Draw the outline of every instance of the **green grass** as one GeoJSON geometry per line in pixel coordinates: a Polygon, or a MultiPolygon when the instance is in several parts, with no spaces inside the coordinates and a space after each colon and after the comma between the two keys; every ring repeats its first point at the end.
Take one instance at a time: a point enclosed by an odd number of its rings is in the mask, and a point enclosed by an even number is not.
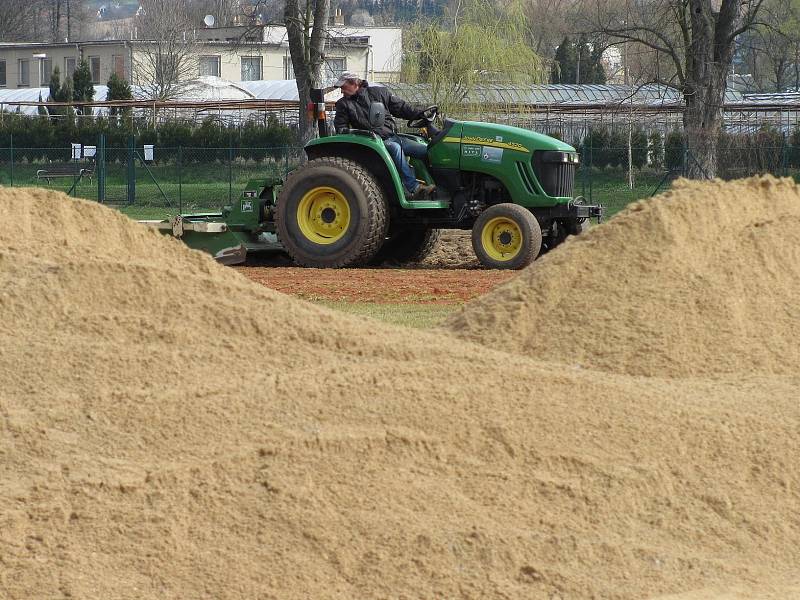
{"type": "MultiPolygon", "coordinates": [[[[177,214],[179,205],[183,211],[197,211],[196,207],[211,207],[215,210],[237,198],[249,180],[277,176],[283,177],[287,169],[291,169],[295,164],[282,161],[272,162],[235,161],[229,165],[225,160],[205,163],[190,163],[179,167],[174,164],[150,164],[145,167],[137,163],[135,196],[137,205],[172,208],[172,214],[177,214]]],[[[9,163],[0,162],[0,186],[38,186],[67,193],[76,181],[70,177],[54,179],[49,182],[35,178],[37,170],[47,167],[42,163],[14,163],[13,175],[9,163]]],[[[105,204],[122,204],[127,202],[127,165],[117,162],[109,162],[106,166],[106,185],[105,204]]],[[[74,196],[94,200],[98,200],[98,182],[96,177],[79,180],[73,192],[74,196]]]]}
{"type": "MultiPolygon", "coordinates": [[[[587,169],[578,172],[575,183],[575,194],[583,195],[592,203],[600,203],[606,207],[606,218],[614,215],[630,203],[637,200],[650,197],[664,177],[664,173],[655,171],[635,171],[634,176],[634,189],[629,188],[627,171],[620,169],[587,169]]],[[[657,192],[660,193],[669,189],[670,181],[666,181],[657,192]]]]}
{"type": "MultiPolygon", "coordinates": [[[[184,164],[180,168],[175,164],[149,164],[146,168],[137,164],[136,174],[135,203],[127,206],[127,171],[125,163],[108,162],[106,172],[106,188],[105,203],[119,207],[134,218],[163,218],[183,212],[217,212],[225,205],[238,198],[248,180],[277,175],[281,176],[294,164],[280,160],[263,162],[235,161],[229,165],[226,161],[196,162],[184,164]]],[[[627,170],[620,168],[583,168],[576,174],[575,193],[586,197],[589,202],[603,204],[606,208],[606,218],[611,217],[633,201],[650,197],[658,187],[658,193],[668,190],[673,177],[664,180],[665,171],[649,170],[634,171],[634,189],[628,187],[627,170]]],[[[36,170],[43,168],[43,164],[14,163],[13,186],[37,186],[67,192],[75,181],[71,178],[53,179],[51,184],[35,179],[36,170]]],[[[98,200],[97,178],[78,182],[72,195],[93,200],[98,200]]],[[[0,162],[0,185],[12,185],[11,172],[9,162],[0,162]]],[[[788,174],[800,181],[800,170],[792,168],[788,174]]]]}
{"type": "Polygon", "coordinates": [[[325,301],[316,301],[314,303],[330,308],[354,315],[371,318],[383,322],[415,328],[423,329],[430,328],[436,325],[458,309],[460,305],[439,305],[402,303],[390,304],[382,304],[365,302],[325,301]]]}

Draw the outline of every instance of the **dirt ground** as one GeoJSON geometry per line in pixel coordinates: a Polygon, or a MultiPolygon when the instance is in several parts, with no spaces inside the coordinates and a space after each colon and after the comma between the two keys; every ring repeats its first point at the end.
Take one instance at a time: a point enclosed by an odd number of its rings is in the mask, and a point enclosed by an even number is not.
{"type": "Polygon", "coordinates": [[[446,230],[432,254],[421,263],[400,268],[390,265],[375,268],[335,270],[327,269],[309,269],[293,267],[289,259],[282,256],[260,257],[247,266],[235,268],[250,279],[275,290],[308,300],[327,300],[357,302],[435,304],[459,304],[484,294],[518,273],[511,271],[481,269],[472,249],[468,232],[446,230]]]}

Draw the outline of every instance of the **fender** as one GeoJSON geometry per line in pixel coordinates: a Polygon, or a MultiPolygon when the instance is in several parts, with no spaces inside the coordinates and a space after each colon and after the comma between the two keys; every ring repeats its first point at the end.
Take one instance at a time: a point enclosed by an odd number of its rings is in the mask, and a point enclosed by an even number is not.
{"type": "MultiPolygon", "coordinates": [[[[444,208],[448,207],[448,202],[439,200],[410,201],[406,198],[404,189],[397,170],[392,159],[381,140],[370,133],[365,132],[361,134],[352,133],[340,134],[313,139],[306,144],[304,148],[309,159],[318,156],[346,156],[347,152],[342,149],[357,147],[360,152],[372,152],[379,159],[378,163],[384,175],[389,188],[393,190],[398,204],[405,209],[434,208],[444,208]],[[336,145],[327,147],[331,144],[336,145]]],[[[379,177],[382,173],[376,173],[379,177]]],[[[376,169],[371,169],[374,173],[376,169]]]]}

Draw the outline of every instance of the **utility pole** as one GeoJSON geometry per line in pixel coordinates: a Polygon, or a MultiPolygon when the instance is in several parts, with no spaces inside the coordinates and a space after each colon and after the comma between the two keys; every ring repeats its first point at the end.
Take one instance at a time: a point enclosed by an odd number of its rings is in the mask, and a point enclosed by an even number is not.
{"type": "Polygon", "coordinates": [[[70,0],[66,0],[67,22],[67,32],[66,41],[69,42],[71,38],[71,29],[70,6],[70,0]]]}

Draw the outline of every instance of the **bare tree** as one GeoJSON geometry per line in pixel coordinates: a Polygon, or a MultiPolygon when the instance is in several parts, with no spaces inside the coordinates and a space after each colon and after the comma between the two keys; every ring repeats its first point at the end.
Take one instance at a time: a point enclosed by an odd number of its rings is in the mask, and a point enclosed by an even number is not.
{"type": "Polygon", "coordinates": [[[570,18],[570,0],[526,0],[523,6],[528,32],[529,44],[538,55],[546,59],[551,59],[557,47],[566,35],[575,33],[575,27],[570,18]]]}
{"type": "Polygon", "coordinates": [[[324,51],[327,35],[330,0],[285,0],[284,21],[286,27],[291,59],[297,85],[300,104],[299,111],[300,139],[303,144],[315,136],[315,123],[309,116],[306,110],[306,104],[311,101],[310,90],[322,87],[322,68],[324,60],[324,51]]]}
{"type": "MultiPolygon", "coordinates": [[[[670,67],[665,69],[668,79],[660,72],[652,73],[651,81],[665,84],[680,90],[685,102],[683,121],[691,158],[687,167],[689,176],[695,178],[713,178],[716,174],[717,143],[722,124],[722,108],[737,37],[754,27],[756,16],[764,0],[663,0],[613,1],[596,0],[589,30],[602,32],[618,42],[635,42],[656,51],[670,67]]],[[[659,68],[661,61],[655,61],[659,68]]]]}
{"type": "Polygon", "coordinates": [[[0,5],[0,39],[4,41],[16,41],[31,40],[31,31],[28,25],[31,21],[35,21],[34,16],[34,8],[29,0],[4,0],[0,5]]]}
{"type": "Polygon", "coordinates": [[[800,51],[800,0],[765,0],[759,16],[759,24],[743,36],[742,48],[752,80],[752,86],[755,91],[783,91],[791,81],[796,89],[800,85],[797,58],[800,51]]]}
{"type": "Polygon", "coordinates": [[[163,100],[174,98],[185,86],[187,81],[195,78],[199,75],[196,51],[197,44],[193,38],[193,24],[187,5],[183,0],[142,0],[138,25],[140,41],[134,56],[132,73],[134,82],[152,99],[163,100]]]}

